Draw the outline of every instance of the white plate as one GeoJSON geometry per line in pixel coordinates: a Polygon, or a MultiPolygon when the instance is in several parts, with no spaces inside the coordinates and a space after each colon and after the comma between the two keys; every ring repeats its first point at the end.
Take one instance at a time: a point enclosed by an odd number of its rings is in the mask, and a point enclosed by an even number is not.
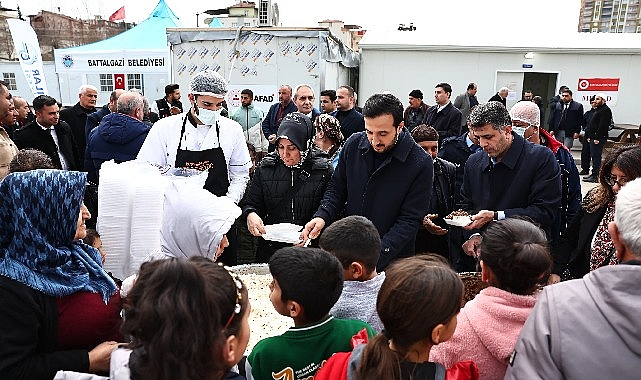
{"type": "Polygon", "coordinates": [[[266,225],[265,228],[266,233],[261,236],[266,240],[294,244],[299,243],[301,239],[299,239],[303,226],[293,224],[289,223],[278,223],[280,224],[266,225]]]}
{"type": "Polygon", "coordinates": [[[450,225],[454,226],[463,227],[468,225],[472,223],[472,220],[470,216],[456,216],[451,219],[445,218],[444,217],[445,222],[450,225]]]}

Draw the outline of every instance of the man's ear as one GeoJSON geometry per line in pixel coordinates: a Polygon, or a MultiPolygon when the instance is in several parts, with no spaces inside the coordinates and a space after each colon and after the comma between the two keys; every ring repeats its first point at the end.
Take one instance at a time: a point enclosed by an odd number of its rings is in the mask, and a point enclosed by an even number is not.
{"type": "Polygon", "coordinates": [[[613,221],[608,224],[608,230],[610,234],[613,244],[616,250],[616,256],[620,262],[627,260],[626,256],[628,255],[628,251],[626,246],[621,239],[621,235],[617,225],[614,221],[613,221]]]}
{"type": "Polygon", "coordinates": [[[289,300],[287,303],[287,311],[289,316],[293,318],[295,318],[301,315],[302,315],[303,309],[301,305],[298,302],[289,300]]]}
{"type": "Polygon", "coordinates": [[[401,121],[397,128],[397,132],[400,133],[404,126],[404,121],[401,121]]]}
{"type": "Polygon", "coordinates": [[[349,267],[349,271],[351,278],[351,279],[356,280],[360,278],[364,275],[365,271],[364,267],[361,263],[357,262],[352,262],[349,267]]]}

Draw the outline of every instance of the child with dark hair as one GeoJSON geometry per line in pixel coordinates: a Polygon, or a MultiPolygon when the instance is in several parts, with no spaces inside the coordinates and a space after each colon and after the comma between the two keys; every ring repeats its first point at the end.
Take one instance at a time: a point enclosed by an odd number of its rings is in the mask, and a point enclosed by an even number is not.
{"type": "Polygon", "coordinates": [[[517,338],[537,299],[539,284],[544,284],[550,272],[552,263],[546,236],[542,229],[525,220],[510,218],[496,222],[492,222],[485,231],[480,246],[480,261],[483,281],[489,284],[489,288],[484,289],[472,300],[467,303],[458,316],[458,327],[451,340],[431,351],[430,359],[447,367],[461,360],[471,359],[478,365],[481,379],[502,379],[507,369],[509,358],[514,349],[517,338]]]}
{"type": "Polygon", "coordinates": [[[286,247],[275,252],[270,259],[269,266],[274,281],[270,284],[270,299],[276,311],[282,315],[292,317],[295,325],[282,335],[263,339],[253,349],[246,362],[246,375],[248,380],[299,379],[312,378],[322,363],[335,353],[352,350],[351,340],[354,335],[365,330],[368,336],[373,336],[376,332],[363,321],[335,319],[328,313],[341,294],[343,282],[341,265],[336,257],[318,248],[286,247]]]}
{"type": "Polygon", "coordinates": [[[428,360],[431,348],[450,339],[456,329],[457,318],[463,295],[463,284],[458,275],[439,259],[434,259],[432,255],[422,255],[396,261],[386,270],[386,278],[379,292],[377,302],[377,310],[384,326],[384,331],[366,344],[357,346],[352,353],[339,353],[330,358],[317,374],[315,380],[358,380],[381,379],[389,380],[426,379],[445,379],[445,368],[441,365],[428,360]]]}
{"type": "Polygon", "coordinates": [[[380,288],[385,278],[385,272],[377,273],[376,266],[380,253],[381,241],[377,230],[373,223],[363,216],[348,216],[330,225],[322,234],[319,241],[320,247],[334,255],[340,262],[343,268],[343,275],[344,281],[342,293],[330,312],[334,317],[344,319],[356,319],[366,322],[379,333],[383,327],[376,311],[376,299],[380,288]]]}
{"type": "Polygon", "coordinates": [[[221,265],[203,257],[197,256],[185,260],[171,259],[150,261],[142,264],[136,282],[126,300],[124,308],[125,317],[121,332],[132,339],[127,348],[119,348],[112,353],[110,378],[114,380],[145,379],[161,380],[178,379],[187,380],[208,379],[215,380],[243,378],[239,375],[229,370],[241,360],[249,340],[249,323],[250,305],[246,288],[238,276],[221,265]]]}

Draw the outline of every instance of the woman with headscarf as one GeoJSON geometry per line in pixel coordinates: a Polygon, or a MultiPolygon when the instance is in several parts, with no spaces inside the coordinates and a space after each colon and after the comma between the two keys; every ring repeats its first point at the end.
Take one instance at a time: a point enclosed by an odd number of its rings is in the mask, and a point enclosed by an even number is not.
{"type": "Polygon", "coordinates": [[[199,182],[188,180],[178,180],[170,183],[165,191],[164,212],[161,230],[161,251],[151,255],[150,259],[161,259],[173,257],[180,259],[187,259],[194,256],[201,256],[216,261],[228,244],[226,235],[236,219],[241,213],[240,209],[229,197],[218,197],[205,190],[199,182]]]}
{"type": "MultiPolygon", "coordinates": [[[[256,237],[266,233],[264,226],[277,223],[290,223],[302,226],[311,218],[319,206],[332,174],[333,169],[325,153],[309,144],[313,131],[312,121],[305,115],[296,112],[287,115],[282,121],[277,133],[276,144],[277,149],[262,160],[247,188],[243,199],[240,203],[249,232],[256,237]]],[[[260,238],[256,257],[258,262],[266,262],[276,250],[288,245],[284,243],[273,242],[260,238]]]]}
{"type": "Polygon", "coordinates": [[[588,192],[583,199],[581,206],[565,232],[561,237],[558,247],[553,248],[554,267],[549,282],[553,283],[561,280],[582,278],[586,274],[602,266],[618,264],[615,248],[608,230],[608,224],[614,220],[616,195],[626,183],[641,177],[641,146],[634,145],[621,147],[608,153],[601,167],[598,175],[599,185],[588,192]]]}
{"type": "Polygon", "coordinates": [[[341,130],[340,122],[334,117],[328,114],[319,114],[314,121],[315,131],[314,142],[316,146],[329,155],[329,159],[332,164],[332,166],[335,170],[336,167],[344,139],[341,130]]]}
{"type": "Polygon", "coordinates": [[[85,221],[91,217],[82,201],[86,183],[86,173],[52,170],[34,170],[22,173],[12,173],[0,183],[0,298],[3,308],[0,318],[0,371],[3,378],[20,379],[51,379],[59,369],[83,372],[104,372],[108,370],[111,352],[121,338],[117,331],[120,324],[121,301],[116,285],[103,270],[99,251],[81,242],[86,233],[85,221]]]}

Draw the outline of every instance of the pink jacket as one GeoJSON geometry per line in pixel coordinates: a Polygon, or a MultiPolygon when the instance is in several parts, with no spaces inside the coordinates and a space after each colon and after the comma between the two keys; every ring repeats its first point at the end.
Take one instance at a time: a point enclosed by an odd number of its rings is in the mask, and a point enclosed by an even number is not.
{"type": "Polygon", "coordinates": [[[480,380],[487,379],[503,379],[507,368],[509,358],[513,350],[522,327],[535,304],[537,294],[526,296],[518,295],[493,287],[484,288],[473,300],[468,302],[458,315],[455,333],[450,340],[432,347],[429,360],[443,364],[448,369],[456,363],[465,360],[473,360],[479,368],[480,380]]]}

